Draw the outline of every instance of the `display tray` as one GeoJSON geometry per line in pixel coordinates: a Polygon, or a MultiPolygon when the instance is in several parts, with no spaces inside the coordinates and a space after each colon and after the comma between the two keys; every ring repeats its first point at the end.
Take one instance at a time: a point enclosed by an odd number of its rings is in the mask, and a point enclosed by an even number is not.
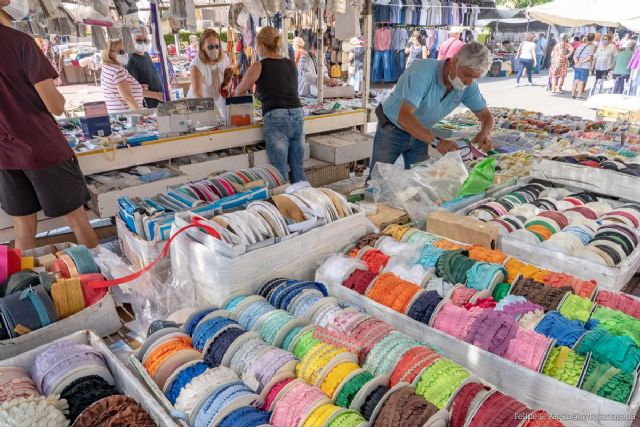
{"type": "Polygon", "coordinates": [[[97,187],[92,184],[87,185],[91,196],[90,207],[102,218],[106,218],[114,216],[119,212],[119,208],[118,198],[123,196],[134,197],[151,197],[166,192],[169,187],[187,183],[189,179],[188,175],[169,165],[164,166],[172,171],[172,176],[167,178],[122,189],[115,189],[110,191],[100,192],[97,187]]]}
{"type": "Polygon", "coordinates": [[[586,190],[615,197],[635,202],[640,202],[640,178],[615,171],[584,166],[555,161],[548,159],[534,159],[532,162],[531,177],[549,181],[564,185],[576,187],[586,190]]]}
{"type": "MultiPolygon", "coordinates": [[[[173,242],[171,251],[172,269],[175,278],[186,283],[193,283],[200,303],[219,304],[233,292],[244,290],[255,292],[260,284],[275,277],[294,277],[302,279],[312,279],[318,266],[327,258],[374,228],[363,212],[354,205],[355,214],[268,246],[245,253],[238,247],[233,248],[235,256],[229,257],[200,242],[203,233],[196,230],[189,230],[177,236],[173,242]]],[[[173,232],[191,220],[180,219],[183,214],[178,214],[174,226],[173,232]]]]}
{"type": "Polygon", "coordinates": [[[176,167],[182,172],[188,176],[189,181],[195,181],[202,180],[214,175],[227,171],[249,168],[249,156],[246,152],[242,154],[233,155],[217,159],[196,163],[179,166],[176,167]]]}
{"type": "Polygon", "coordinates": [[[640,268],[640,250],[636,249],[629,257],[616,266],[611,267],[595,263],[589,260],[568,255],[542,247],[511,238],[507,234],[498,237],[498,249],[519,260],[551,271],[567,273],[583,280],[595,280],[599,287],[618,291],[622,290],[640,268]]]}
{"type": "Polygon", "coordinates": [[[340,285],[328,283],[329,293],[345,304],[351,304],[361,308],[370,314],[386,322],[396,329],[436,350],[441,354],[466,368],[471,374],[479,377],[502,392],[510,395],[533,409],[543,409],[552,414],[562,416],[561,421],[567,426],[583,427],[588,426],[630,426],[640,406],[640,394],[637,387],[633,391],[629,404],[624,404],[607,399],[569,385],[550,377],[542,375],[494,354],[460,340],[434,328],[427,326],[340,285]]]}
{"type": "MultiPolygon", "coordinates": [[[[119,392],[123,393],[133,398],[143,407],[144,407],[158,425],[160,427],[177,427],[178,425],[160,405],[157,401],[132,373],[127,368],[109,348],[106,344],[94,331],[88,330],[83,330],[64,337],[64,340],[70,340],[85,344],[91,345],[102,355],[108,366],[115,380],[116,386],[119,392]]],[[[22,368],[29,372],[37,355],[59,340],[48,340],[48,343],[16,356],[5,360],[0,361],[0,366],[13,366],[22,368]]]]}

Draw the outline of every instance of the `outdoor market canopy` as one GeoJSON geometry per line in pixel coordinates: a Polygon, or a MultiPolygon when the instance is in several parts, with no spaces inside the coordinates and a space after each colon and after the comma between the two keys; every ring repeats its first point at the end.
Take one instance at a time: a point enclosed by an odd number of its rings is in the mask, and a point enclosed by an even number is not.
{"type": "Polygon", "coordinates": [[[640,2],[636,0],[555,0],[555,1],[529,8],[528,13],[531,19],[535,19],[548,24],[553,24],[568,27],[577,27],[595,24],[614,27],[623,26],[635,31],[640,31],[640,2]]]}

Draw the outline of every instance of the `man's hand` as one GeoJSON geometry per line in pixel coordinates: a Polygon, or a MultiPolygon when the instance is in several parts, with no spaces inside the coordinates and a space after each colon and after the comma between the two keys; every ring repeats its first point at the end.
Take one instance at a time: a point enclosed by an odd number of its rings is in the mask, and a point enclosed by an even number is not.
{"type": "Polygon", "coordinates": [[[479,133],[473,138],[472,143],[476,144],[482,151],[487,152],[493,148],[491,141],[491,138],[489,134],[481,132],[482,133],[479,133]]]}
{"type": "Polygon", "coordinates": [[[440,139],[440,141],[437,147],[437,151],[444,155],[450,152],[452,152],[456,151],[460,149],[456,143],[451,140],[445,139],[440,139]]]}

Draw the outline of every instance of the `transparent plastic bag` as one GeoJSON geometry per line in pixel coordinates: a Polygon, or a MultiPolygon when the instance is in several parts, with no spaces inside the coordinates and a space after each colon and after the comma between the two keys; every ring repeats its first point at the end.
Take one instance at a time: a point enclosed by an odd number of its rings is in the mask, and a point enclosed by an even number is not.
{"type": "MultiPolygon", "coordinates": [[[[131,304],[135,320],[126,325],[141,337],[145,337],[149,326],[154,320],[165,319],[181,323],[198,305],[195,296],[195,289],[193,285],[178,278],[174,278],[172,274],[170,257],[166,257],[158,262],[150,271],[143,274],[139,278],[112,288],[114,298],[119,305],[126,303],[131,304]]],[[[98,247],[95,254],[96,258],[100,260],[102,271],[107,271],[110,278],[119,278],[135,273],[138,269],[125,262],[125,259],[120,257],[106,248],[98,247]]]]}
{"type": "Polygon", "coordinates": [[[415,225],[420,228],[424,226],[428,214],[437,209],[442,203],[455,199],[468,174],[459,152],[452,152],[438,159],[430,159],[424,162],[413,165],[411,169],[406,170],[401,166],[377,162],[373,169],[370,185],[373,190],[374,199],[377,203],[384,202],[394,207],[406,210],[415,225]]]}

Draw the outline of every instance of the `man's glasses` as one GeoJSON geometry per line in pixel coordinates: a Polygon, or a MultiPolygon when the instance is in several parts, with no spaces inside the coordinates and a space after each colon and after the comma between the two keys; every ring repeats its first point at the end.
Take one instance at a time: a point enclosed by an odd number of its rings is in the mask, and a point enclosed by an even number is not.
{"type": "Polygon", "coordinates": [[[151,41],[147,38],[143,39],[136,39],[137,44],[138,43],[142,43],[149,44],[150,42],[151,41]]]}

